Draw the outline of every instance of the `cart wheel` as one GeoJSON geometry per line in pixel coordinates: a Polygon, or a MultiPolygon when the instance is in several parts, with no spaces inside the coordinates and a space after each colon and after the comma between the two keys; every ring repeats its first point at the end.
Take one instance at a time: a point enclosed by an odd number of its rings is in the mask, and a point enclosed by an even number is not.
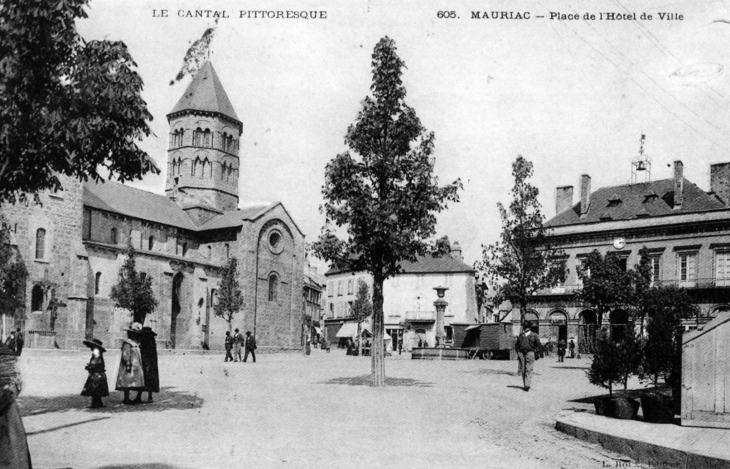
{"type": "Polygon", "coordinates": [[[487,351],[483,353],[484,358],[488,360],[491,360],[493,355],[491,351],[487,351]]]}

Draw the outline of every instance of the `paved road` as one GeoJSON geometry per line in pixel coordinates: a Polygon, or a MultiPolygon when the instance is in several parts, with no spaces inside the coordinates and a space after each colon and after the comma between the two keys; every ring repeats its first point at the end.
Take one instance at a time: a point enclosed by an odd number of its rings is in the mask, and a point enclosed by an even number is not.
{"type": "MultiPolygon", "coordinates": [[[[121,393],[113,392],[104,410],[87,410],[88,399],[78,396],[85,379],[86,353],[30,351],[21,359],[26,386],[20,402],[36,468],[142,468],[146,469],[255,467],[262,468],[357,468],[364,467],[427,468],[477,467],[482,468],[597,468],[615,465],[618,456],[554,431],[554,418],[562,409],[591,407],[571,400],[602,393],[586,382],[587,361],[569,360],[559,365],[552,357],[537,361],[533,390],[524,393],[515,372],[516,362],[494,361],[443,362],[410,360],[407,356],[387,358],[388,387],[377,389],[368,386],[369,358],[345,356],[339,349],[328,354],[316,349],[310,357],[297,354],[260,354],[258,363],[223,363],[220,355],[163,355],[160,360],[162,391],[153,404],[129,407],[120,405],[121,393]]],[[[106,354],[110,387],[114,384],[119,354],[106,354]]]]}

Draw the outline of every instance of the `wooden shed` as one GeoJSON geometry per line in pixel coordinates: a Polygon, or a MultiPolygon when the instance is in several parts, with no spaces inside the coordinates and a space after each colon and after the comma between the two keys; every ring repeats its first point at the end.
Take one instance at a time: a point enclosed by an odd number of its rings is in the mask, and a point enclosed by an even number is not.
{"type": "Polygon", "coordinates": [[[514,344],[516,339],[512,331],[512,322],[503,322],[501,323],[466,323],[458,324],[452,323],[454,338],[454,347],[464,349],[476,350],[480,355],[486,358],[496,358],[515,359],[514,344]]]}
{"type": "Polygon", "coordinates": [[[681,399],[682,403],[681,422],[683,426],[695,426],[725,428],[730,428],[730,358],[730,314],[721,314],[700,329],[684,334],[682,344],[682,382],[681,399]]]}

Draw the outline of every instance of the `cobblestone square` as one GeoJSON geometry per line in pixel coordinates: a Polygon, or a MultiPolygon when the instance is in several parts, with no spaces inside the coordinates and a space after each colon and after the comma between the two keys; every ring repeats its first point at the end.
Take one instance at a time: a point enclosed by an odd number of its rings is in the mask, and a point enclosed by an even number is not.
{"type": "MultiPolygon", "coordinates": [[[[150,405],[122,406],[122,393],[113,391],[103,410],[88,409],[89,401],[79,395],[85,376],[86,352],[26,351],[21,360],[26,386],[19,400],[35,468],[129,468],[318,467],[386,467],[409,468],[460,467],[558,467],[573,468],[600,467],[615,455],[557,432],[553,426],[562,409],[591,409],[585,404],[570,401],[602,393],[590,385],[584,375],[587,360],[569,360],[559,364],[554,356],[538,360],[532,391],[523,392],[514,361],[416,361],[407,355],[388,357],[386,365],[389,386],[379,389],[369,387],[370,358],[346,356],[341,349],[328,354],[316,348],[310,356],[295,354],[260,354],[257,363],[223,363],[223,354],[165,355],[160,356],[161,392],[150,405]]],[[[106,356],[109,385],[113,389],[119,355],[111,350],[106,356]]]]}

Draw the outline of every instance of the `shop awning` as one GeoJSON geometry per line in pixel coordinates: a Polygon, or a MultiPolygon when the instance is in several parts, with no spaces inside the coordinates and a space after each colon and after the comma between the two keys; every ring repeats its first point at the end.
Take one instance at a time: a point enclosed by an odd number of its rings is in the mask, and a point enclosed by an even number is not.
{"type": "Polygon", "coordinates": [[[477,329],[479,329],[481,325],[479,324],[477,324],[473,325],[467,326],[465,330],[467,331],[477,329]]]}

